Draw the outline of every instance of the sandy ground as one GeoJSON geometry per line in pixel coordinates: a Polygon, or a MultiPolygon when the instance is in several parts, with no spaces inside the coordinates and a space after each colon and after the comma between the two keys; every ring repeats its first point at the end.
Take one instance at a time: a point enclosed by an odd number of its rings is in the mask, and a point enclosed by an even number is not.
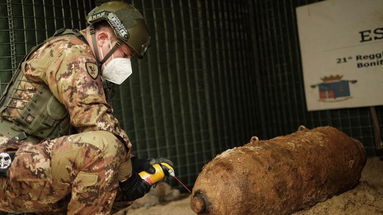
{"type": "MultiPolygon", "coordinates": [[[[383,215],[383,162],[376,157],[368,159],[368,160],[363,170],[359,185],[353,189],[325,201],[317,204],[311,208],[303,211],[296,212],[292,215],[383,215]]],[[[118,214],[121,215],[126,214],[131,215],[196,215],[190,208],[190,197],[182,198],[177,191],[163,191],[168,187],[162,187],[160,186],[155,193],[151,193],[151,195],[147,195],[147,199],[142,199],[126,211],[118,214]],[[169,202],[165,204],[161,204],[158,202],[167,202],[166,198],[171,199],[183,198],[179,200],[169,202]],[[139,208],[132,209],[132,207],[141,207],[139,208]]]]}

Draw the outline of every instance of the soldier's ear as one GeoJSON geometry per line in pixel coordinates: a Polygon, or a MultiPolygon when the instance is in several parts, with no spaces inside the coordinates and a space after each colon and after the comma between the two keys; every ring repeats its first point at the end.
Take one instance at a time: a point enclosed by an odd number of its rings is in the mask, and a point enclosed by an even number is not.
{"type": "Polygon", "coordinates": [[[97,44],[99,47],[103,47],[108,40],[110,40],[110,38],[109,34],[105,31],[100,31],[98,32],[97,32],[96,36],[97,44]]]}

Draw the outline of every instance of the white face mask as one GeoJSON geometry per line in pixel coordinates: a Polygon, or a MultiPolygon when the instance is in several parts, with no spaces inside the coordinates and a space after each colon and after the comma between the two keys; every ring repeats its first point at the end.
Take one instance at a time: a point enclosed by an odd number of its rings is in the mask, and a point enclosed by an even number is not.
{"type": "Polygon", "coordinates": [[[104,69],[102,73],[102,77],[106,80],[119,85],[123,83],[132,73],[131,61],[127,58],[115,58],[108,62],[104,69]]]}

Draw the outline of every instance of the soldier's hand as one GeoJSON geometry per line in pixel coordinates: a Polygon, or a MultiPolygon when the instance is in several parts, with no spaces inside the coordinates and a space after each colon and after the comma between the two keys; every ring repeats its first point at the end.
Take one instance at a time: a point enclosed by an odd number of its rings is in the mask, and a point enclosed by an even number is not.
{"type": "Polygon", "coordinates": [[[170,175],[174,176],[174,171],[173,164],[170,160],[162,158],[152,159],[140,159],[136,157],[131,158],[132,164],[132,173],[131,177],[127,180],[120,183],[120,187],[127,199],[127,200],[132,201],[142,197],[148,192],[149,192],[152,185],[163,179],[165,173],[165,177],[170,175]],[[162,171],[157,170],[152,166],[156,164],[161,166],[162,171]],[[161,175],[161,172],[165,172],[161,175]]]}
{"type": "MultiPolygon", "coordinates": [[[[155,172],[155,168],[153,168],[153,165],[156,164],[160,164],[163,169],[168,169],[167,167],[161,164],[161,163],[165,163],[169,165],[170,167],[174,169],[174,166],[173,162],[167,159],[163,158],[159,158],[141,159],[136,157],[132,157],[134,158],[131,158],[132,164],[132,170],[138,173],[144,171],[149,172],[147,173],[154,174],[155,172]]],[[[166,175],[168,172],[169,171],[165,171],[166,175]]]]}
{"type": "Polygon", "coordinates": [[[125,181],[124,182],[120,182],[120,188],[126,197],[128,201],[133,201],[144,196],[144,195],[150,191],[151,185],[144,180],[139,176],[137,172],[133,171],[131,177],[125,181]]]}
{"type": "Polygon", "coordinates": [[[170,175],[174,176],[174,166],[173,162],[165,158],[154,158],[150,159],[150,165],[158,164],[160,165],[164,172],[167,177],[170,175]]]}
{"type": "Polygon", "coordinates": [[[132,157],[131,159],[132,163],[132,167],[133,171],[137,172],[138,173],[144,171],[145,171],[151,174],[155,173],[155,170],[152,165],[149,159],[141,159],[137,157],[132,157]]]}

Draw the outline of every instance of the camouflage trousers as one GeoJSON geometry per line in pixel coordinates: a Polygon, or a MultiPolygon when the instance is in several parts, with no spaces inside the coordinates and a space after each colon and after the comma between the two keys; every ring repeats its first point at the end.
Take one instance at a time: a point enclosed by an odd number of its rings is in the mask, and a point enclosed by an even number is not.
{"type": "MultiPolygon", "coordinates": [[[[64,209],[67,210],[67,214],[90,214],[94,215],[109,214],[117,192],[118,186],[118,170],[122,162],[127,160],[128,156],[124,146],[119,139],[109,132],[101,131],[91,131],[78,134],[66,136],[51,140],[44,141],[38,144],[34,144],[26,142],[22,144],[18,150],[6,177],[0,177],[0,211],[15,212],[32,212],[46,214],[53,214],[64,209]]],[[[9,138],[4,136],[0,135],[0,145],[8,142],[9,138]]]]}

